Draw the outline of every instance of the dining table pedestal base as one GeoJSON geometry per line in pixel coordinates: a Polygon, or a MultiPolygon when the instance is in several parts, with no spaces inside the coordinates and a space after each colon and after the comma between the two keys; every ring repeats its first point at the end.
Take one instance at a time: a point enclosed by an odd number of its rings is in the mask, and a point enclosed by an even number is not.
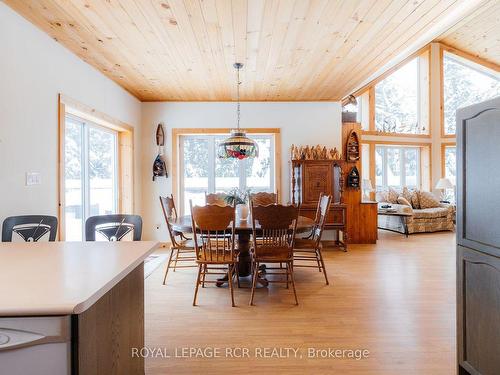
{"type": "MultiPolygon", "coordinates": [[[[251,244],[250,245],[251,237],[251,231],[243,231],[237,234],[238,265],[238,277],[247,277],[252,275],[252,260],[250,252],[251,244]]],[[[267,279],[265,279],[266,265],[260,265],[259,270],[257,281],[260,285],[266,287],[269,283],[267,279]]],[[[228,276],[227,274],[222,278],[218,279],[216,285],[217,287],[221,287],[228,282],[228,276]]]]}
{"type": "MultiPolygon", "coordinates": [[[[251,219],[241,220],[243,219],[236,219],[235,228],[237,239],[236,247],[238,252],[238,257],[239,261],[238,268],[238,277],[248,277],[252,275],[252,260],[250,251],[251,245],[251,236],[253,231],[251,219]]],[[[185,216],[181,216],[172,220],[172,228],[176,231],[184,233],[192,232],[192,221],[191,216],[187,215],[185,216]]],[[[312,230],[314,224],[314,220],[307,217],[299,216],[296,231],[298,233],[303,233],[312,230]]],[[[264,287],[268,286],[269,282],[265,277],[266,273],[266,266],[264,264],[259,267],[257,282],[264,287]]],[[[221,287],[228,282],[228,275],[226,274],[223,278],[217,279],[216,286],[221,287]]],[[[260,227],[257,225],[257,236],[259,233],[260,227]]]]}

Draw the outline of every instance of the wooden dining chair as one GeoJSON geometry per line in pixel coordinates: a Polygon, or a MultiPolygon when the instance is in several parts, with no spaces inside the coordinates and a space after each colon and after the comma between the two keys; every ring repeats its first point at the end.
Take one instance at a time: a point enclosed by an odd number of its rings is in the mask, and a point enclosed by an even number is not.
{"type": "Polygon", "coordinates": [[[227,275],[229,287],[231,295],[231,302],[233,307],[235,307],[233,285],[233,276],[237,268],[237,255],[235,249],[235,207],[229,206],[220,206],[215,204],[203,206],[192,206],[192,202],[190,201],[192,225],[196,255],[196,261],[198,265],[198,271],[193,302],[193,306],[196,306],[197,297],[199,286],[208,283],[220,284],[220,281],[214,280],[207,280],[207,277],[214,275],[227,275]]]}
{"type": "Polygon", "coordinates": [[[55,241],[57,232],[58,222],[58,217],[42,215],[25,215],[23,216],[12,216],[5,219],[2,225],[2,242],[11,242],[12,240],[13,234],[16,234],[22,239],[27,242],[36,242],[43,238],[48,233],[48,241],[55,241]]]}
{"type": "Polygon", "coordinates": [[[207,194],[205,191],[205,203],[208,204],[215,204],[221,206],[230,206],[226,201],[227,194],[223,193],[211,193],[207,194]]]}
{"type": "Polygon", "coordinates": [[[274,204],[278,204],[277,199],[278,198],[277,193],[262,192],[258,192],[258,193],[251,194],[251,199],[254,205],[257,206],[262,206],[274,204]]]}
{"type": "Polygon", "coordinates": [[[332,198],[332,196],[321,193],[318,203],[316,214],[315,222],[311,233],[307,238],[295,239],[293,253],[294,267],[309,267],[316,268],[324,274],[326,285],[329,285],[327,274],[322,254],[322,247],[321,240],[330,206],[332,198]],[[311,262],[315,264],[303,264],[307,262],[311,262]]]}
{"type": "Polygon", "coordinates": [[[85,223],[85,237],[86,241],[96,241],[96,233],[98,233],[104,237],[107,241],[120,241],[131,232],[132,234],[132,241],[140,241],[142,236],[142,219],[140,215],[117,214],[111,214],[109,215],[102,215],[92,216],[87,219],[85,223]]]}
{"type": "Polygon", "coordinates": [[[189,268],[198,267],[195,263],[196,258],[194,244],[193,240],[184,236],[182,232],[175,231],[172,227],[171,221],[178,218],[174,200],[172,193],[170,196],[161,196],[159,197],[163,213],[170,239],[170,254],[164,276],[163,285],[165,285],[168,272],[172,267],[173,273],[178,268],[189,268]]]}
{"type": "Polygon", "coordinates": [[[259,267],[263,263],[285,264],[285,269],[281,268],[271,268],[278,271],[269,274],[281,276],[276,280],[269,280],[269,282],[278,283],[285,283],[287,288],[291,283],[296,303],[298,306],[298,302],[293,273],[293,247],[298,218],[299,209],[295,206],[272,205],[262,206],[256,206],[251,200],[251,209],[253,236],[252,267],[252,288],[251,292],[250,305],[253,305],[255,291],[259,267]],[[261,228],[256,228],[258,223],[261,228]]]}

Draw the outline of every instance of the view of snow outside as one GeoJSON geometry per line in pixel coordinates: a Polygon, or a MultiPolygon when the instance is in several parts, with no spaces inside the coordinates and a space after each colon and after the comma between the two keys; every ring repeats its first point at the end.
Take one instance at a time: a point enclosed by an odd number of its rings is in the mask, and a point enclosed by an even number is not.
{"type": "Polygon", "coordinates": [[[250,189],[251,192],[268,191],[273,190],[272,150],[273,136],[250,135],[256,141],[259,147],[259,157],[241,160],[233,159],[221,159],[217,157],[217,147],[225,138],[221,135],[215,136],[191,136],[183,138],[183,201],[184,213],[189,213],[189,200],[193,200],[193,205],[203,205],[205,201],[205,193],[220,192],[227,192],[235,188],[243,190],[250,189]]]}
{"type": "Polygon", "coordinates": [[[65,139],[65,239],[69,241],[79,241],[83,239],[84,223],[88,216],[116,213],[117,203],[117,195],[116,186],[117,176],[116,165],[117,161],[116,150],[117,137],[115,133],[88,124],[73,117],[66,118],[65,139]],[[85,181],[88,181],[88,189],[85,188],[85,181]]]}

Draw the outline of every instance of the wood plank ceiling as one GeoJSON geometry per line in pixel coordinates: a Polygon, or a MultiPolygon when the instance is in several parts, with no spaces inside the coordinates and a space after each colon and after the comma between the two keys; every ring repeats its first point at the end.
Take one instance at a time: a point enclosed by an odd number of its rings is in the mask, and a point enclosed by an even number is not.
{"type": "Polygon", "coordinates": [[[440,18],[464,5],[466,0],[183,0],[3,0],[11,7],[69,49],[143,101],[177,100],[182,101],[210,100],[219,101],[234,100],[236,75],[232,66],[235,61],[243,62],[245,66],[242,72],[242,100],[338,100],[347,95],[366,78],[417,39],[419,35],[433,27],[440,18]]]}
{"type": "Polygon", "coordinates": [[[444,33],[439,39],[443,43],[500,66],[500,0],[490,0],[478,8],[468,16],[444,33]]]}

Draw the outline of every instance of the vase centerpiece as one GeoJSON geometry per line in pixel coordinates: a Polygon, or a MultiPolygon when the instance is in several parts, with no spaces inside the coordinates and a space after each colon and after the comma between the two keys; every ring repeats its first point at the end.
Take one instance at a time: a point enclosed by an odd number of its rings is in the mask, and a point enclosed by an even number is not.
{"type": "Polygon", "coordinates": [[[245,191],[235,188],[228,193],[225,198],[225,202],[230,205],[236,207],[236,215],[241,221],[245,221],[248,219],[249,209],[248,205],[250,194],[249,190],[245,191]]]}

